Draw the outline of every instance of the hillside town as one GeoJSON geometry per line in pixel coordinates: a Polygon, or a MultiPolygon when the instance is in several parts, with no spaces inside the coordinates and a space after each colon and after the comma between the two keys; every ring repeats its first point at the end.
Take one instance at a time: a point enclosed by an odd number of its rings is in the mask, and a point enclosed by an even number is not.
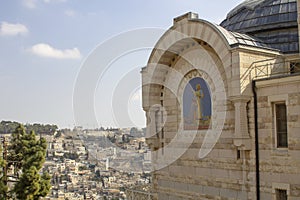
{"type": "Polygon", "coordinates": [[[0,111],[0,200],[300,200],[300,0],[244,0],[210,1],[96,1],[46,0],[3,1],[0,7],[0,81],[1,88],[0,111]]]}
{"type": "MultiPolygon", "coordinates": [[[[136,128],[120,129],[106,129],[84,130],[80,127],[76,127],[72,130],[66,129],[53,131],[53,135],[52,133],[36,135],[46,139],[48,146],[46,154],[46,160],[42,169],[51,175],[51,189],[49,195],[42,199],[75,199],[79,200],[92,199],[126,199],[126,190],[139,186],[146,189],[151,181],[150,175],[151,165],[151,156],[149,151],[145,144],[145,140],[143,131],[136,128]]],[[[9,142],[10,133],[0,134],[9,142]]]]}

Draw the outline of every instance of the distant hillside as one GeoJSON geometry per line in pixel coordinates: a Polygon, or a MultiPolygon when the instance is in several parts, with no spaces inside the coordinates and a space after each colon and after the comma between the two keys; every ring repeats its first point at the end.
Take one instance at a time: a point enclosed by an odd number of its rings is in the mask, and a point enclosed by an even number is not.
{"type": "MultiPolygon", "coordinates": [[[[37,135],[40,134],[44,134],[53,135],[58,128],[57,125],[43,124],[38,124],[34,123],[36,124],[25,124],[24,126],[28,132],[32,131],[33,129],[37,135]]],[[[19,122],[11,121],[1,121],[0,124],[0,134],[6,134],[13,133],[13,132],[20,123],[19,122]]]]}

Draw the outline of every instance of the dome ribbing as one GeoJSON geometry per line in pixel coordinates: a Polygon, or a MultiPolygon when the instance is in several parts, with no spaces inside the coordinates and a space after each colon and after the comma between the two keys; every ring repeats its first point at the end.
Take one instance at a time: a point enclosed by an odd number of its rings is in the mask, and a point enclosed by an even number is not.
{"type": "Polygon", "coordinates": [[[297,11],[297,0],[246,0],[228,13],[227,17],[220,25],[226,29],[232,31],[241,33],[245,33],[252,36],[256,37],[271,47],[279,50],[285,53],[296,53],[299,51],[298,46],[298,34],[297,11]]]}

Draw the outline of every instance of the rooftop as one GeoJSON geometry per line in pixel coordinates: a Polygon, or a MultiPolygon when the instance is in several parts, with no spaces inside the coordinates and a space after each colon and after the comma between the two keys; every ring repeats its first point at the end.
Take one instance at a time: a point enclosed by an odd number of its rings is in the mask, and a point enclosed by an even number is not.
{"type": "Polygon", "coordinates": [[[226,19],[220,24],[223,27],[228,30],[245,34],[252,36],[258,39],[267,45],[271,47],[279,50],[284,53],[298,53],[299,49],[298,48],[298,34],[297,11],[297,0],[246,0],[229,12],[226,19]]]}

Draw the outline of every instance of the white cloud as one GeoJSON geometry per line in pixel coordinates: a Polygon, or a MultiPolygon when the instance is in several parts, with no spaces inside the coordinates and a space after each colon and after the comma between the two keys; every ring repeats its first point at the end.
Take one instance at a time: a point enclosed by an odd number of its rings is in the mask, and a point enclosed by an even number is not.
{"type": "Polygon", "coordinates": [[[46,3],[57,2],[59,3],[62,2],[66,2],[68,0],[42,0],[46,3]]]}
{"type": "Polygon", "coordinates": [[[24,35],[28,33],[29,32],[26,26],[22,24],[16,23],[18,24],[14,24],[6,22],[2,22],[0,26],[0,35],[14,36],[17,35],[24,35]]]}
{"type": "Polygon", "coordinates": [[[37,0],[23,0],[23,5],[28,8],[31,9],[33,9],[37,7],[36,3],[37,5],[37,0]]]}
{"type": "Polygon", "coordinates": [[[81,58],[81,54],[78,48],[69,49],[59,50],[61,49],[56,49],[48,44],[43,43],[39,43],[29,48],[29,51],[34,54],[41,57],[45,57],[59,59],[79,59],[81,58]]]}
{"type": "Polygon", "coordinates": [[[74,17],[76,14],[77,13],[73,10],[69,9],[70,10],[67,10],[63,13],[66,13],[64,14],[70,17],[74,17]]]}
{"type": "MultiPolygon", "coordinates": [[[[30,9],[34,9],[36,8],[39,1],[37,0],[22,0],[24,6],[30,9]]],[[[43,0],[39,2],[48,3],[62,3],[68,1],[66,0],[43,0]]]]}

